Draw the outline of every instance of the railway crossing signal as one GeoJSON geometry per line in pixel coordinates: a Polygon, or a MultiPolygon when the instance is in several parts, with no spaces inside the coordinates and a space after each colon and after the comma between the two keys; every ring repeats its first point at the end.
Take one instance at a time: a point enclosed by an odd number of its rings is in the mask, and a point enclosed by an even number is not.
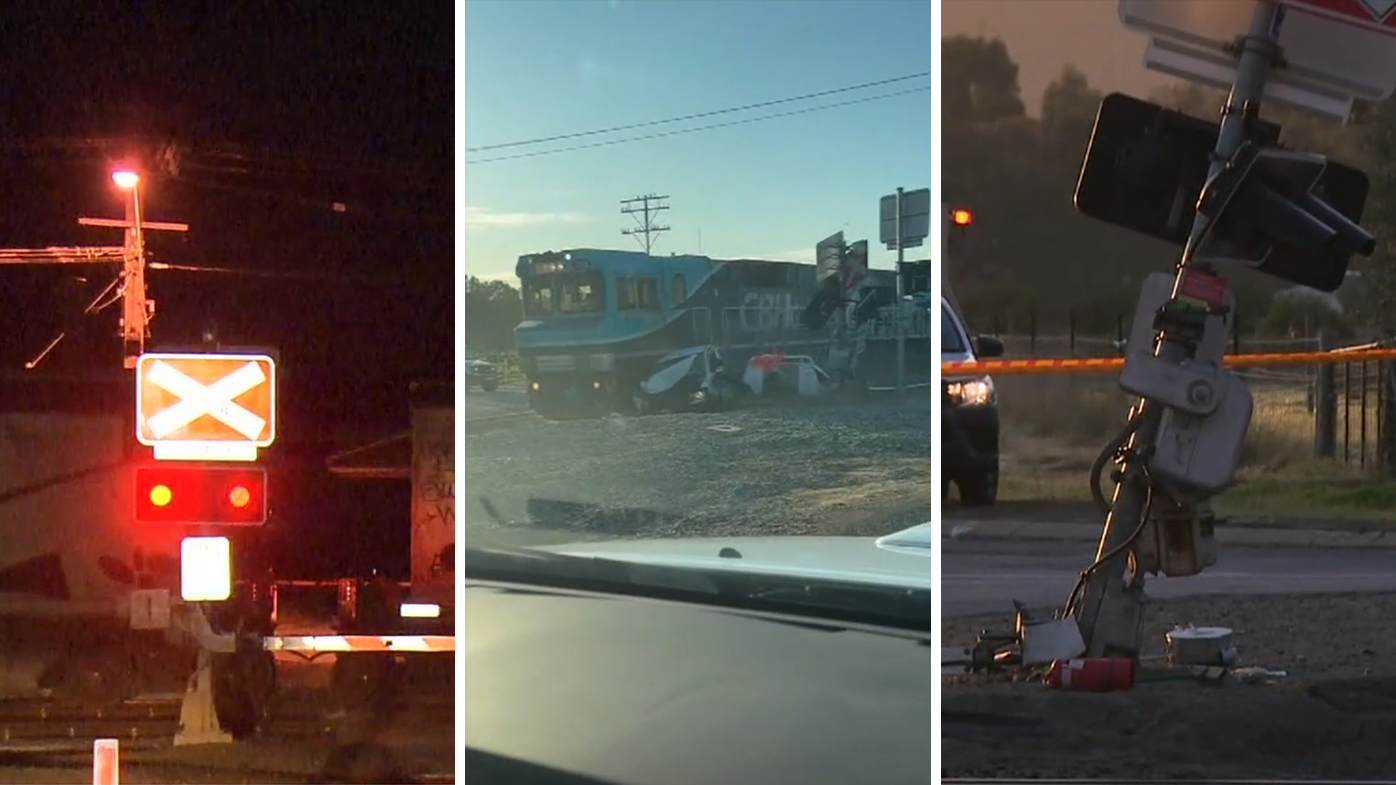
{"type": "Polygon", "coordinates": [[[267,476],[264,468],[199,465],[136,467],[135,476],[135,519],[138,523],[161,524],[194,524],[259,525],[265,523],[268,509],[267,476]]]}
{"type": "Polygon", "coordinates": [[[187,602],[221,602],[231,598],[233,585],[231,542],[227,537],[217,536],[185,537],[181,542],[180,575],[180,598],[187,602]]]}
{"type": "Polygon", "coordinates": [[[156,460],[255,461],[258,449],[273,444],[276,434],[276,361],[267,354],[146,353],[139,356],[136,368],[136,413],[137,439],[141,444],[153,447],[156,460]]]}
{"type": "Polygon", "coordinates": [[[1210,219],[1194,258],[1196,262],[1237,261],[1255,266],[1258,270],[1290,282],[1330,292],[1342,286],[1350,259],[1355,255],[1370,256],[1375,249],[1375,238],[1352,219],[1324,200],[1315,190],[1329,163],[1323,155],[1265,147],[1243,144],[1224,170],[1209,180],[1199,199],[1198,211],[1210,219]]]}
{"type": "Polygon", "coordinates": [[[1370,186],[1366,173],[1316,154],[1279,149],[1280,127],[1255,117],[1248,142],[1225,159],[1226,167],[1214,176],[1208,171],[1221,126],[1121,94],[1110,94],[1101,103],[1075,192],[1075,207],[1087,216],[1181,246],[1188,246],[1197,216],[1208,221],[1191,259],[1199,263],[1238,263],[1290,282],[1330,292],[1341,286],[1351,255],[1370,255],[1374,242],[1360,225],[1370,186]]]}

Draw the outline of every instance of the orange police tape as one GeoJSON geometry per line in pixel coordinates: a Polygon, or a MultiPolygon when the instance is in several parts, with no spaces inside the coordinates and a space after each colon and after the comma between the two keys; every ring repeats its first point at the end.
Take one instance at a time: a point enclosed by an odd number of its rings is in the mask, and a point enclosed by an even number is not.
{"type": "MultiPolygon", "coordinates": [[[[974,362],[944,362],[940,365],[942,377],[955,377],[976,374],[1013,375],[1118,371],[1123,367],[1124,358],[1107,358],[1002,360],[985,360],[974,362]]],[[[1369,349],[1364,348],[1315,352],[1225,355],[1222,363],[1228,367],[1252,367],[1396,360],[1396,349],[1369,349]]]]}

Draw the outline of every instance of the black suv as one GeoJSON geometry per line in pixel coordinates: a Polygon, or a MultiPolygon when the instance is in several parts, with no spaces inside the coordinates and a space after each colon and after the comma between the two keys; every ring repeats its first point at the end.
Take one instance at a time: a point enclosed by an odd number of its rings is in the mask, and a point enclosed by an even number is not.
{"type": "MultiPolygon", "coordinates": [[[[999,476],[999,443],[1000,423],[995,386],[990,375],[942,377],[942,500],[947,495],[951,481],[957,485],[962,504],[981,506],[991,505],[996,501],[999,476]]],[[[985,335],[972,340],[964,322],[948,302],[942,299],[942,333],[941,362],[971,361],[1000,357],[1005,352],[1001,340],[985,335]]]]}

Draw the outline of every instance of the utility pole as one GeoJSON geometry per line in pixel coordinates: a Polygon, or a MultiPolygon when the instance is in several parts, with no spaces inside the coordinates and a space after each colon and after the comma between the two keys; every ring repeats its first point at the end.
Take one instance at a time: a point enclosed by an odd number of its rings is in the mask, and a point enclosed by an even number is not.
{"type": "Polygon", "coordinates": [[[621,229],[623,235],[642,235],[640,242],[646,254],[650,255],[656,237],[660,233],[671,230],[668,225],[660,226],[652,223],[652,216],[664,210],[668,210],[669,206],[661,201],[670,197],[650,194],[621,201],[623,214],[630,214],[636,217],[637,227],[632,229],[621,229]]]}
{"type": "MultiPolygon", "coordinates": [[[[121,263],[121,271],[116,279],[84,309],[84,315],[98,312],[119,299],[124,303],[120,331],[124,346],[123,365],[127,370],[135,368],[148,334],[148,324],[154,313],[154,302],[147,298],[145,280],[146,264],[144,232],[148,230],[187,232],[189,227],[182,223],[142,221],[139,176],[130,170],[119,170],[112,174],[112,181],[127,194],[124,220],[79,217],[79,225],[125,229],[125,240],[122,246],[89,246],[0,249],[0,265],[11,264],[31,265],[121,263]],[[116,288],[116,298],[107,300],[107,293],[116,288]]],[[[32,369],[44,360],[67,334],[61,331],[25,368],[32,369]]]]}
{"type": "Polygon", "coordinates": [[[896,261],[895,294],[897,303],[896,316],[896,393],[900,396],[906,393],[905,339],[907,311],[905,303],[904,270],[904,260],[905,240],[903,236],[903,217],[902,213],[904,194],[904,188],[898,187],[895,193],[895,202],[896,214],[895,225],[897,257],[896,261]]]}

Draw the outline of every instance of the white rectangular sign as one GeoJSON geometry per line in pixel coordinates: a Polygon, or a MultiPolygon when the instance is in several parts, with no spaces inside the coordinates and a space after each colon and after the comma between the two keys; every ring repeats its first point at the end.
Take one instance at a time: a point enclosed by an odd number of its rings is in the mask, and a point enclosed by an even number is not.
{"type": "Polygon", "coordinates": [[[222,442],[234,442],[266,447],[275,441],[276,379],[275,360],[268,355],[250,354],[145,353],[137,361],[137,436],[140,443],[148,446],[178,442],[205,445],[222,442]]]}
{"type": "MultiPolygon", "coordinates": [[[[930,233],[930,190],[925,188],[912,191],[904,191],[901,196],[901,229],[900,248],[918,248],[930,233]]],[[[880,241],[890,249],[896,249],[898,245],[897,231],[898,215],[896,193],[882,197],[880,204],[880,241]]]]}
{"type": "MultiPolygon", "coordinates": [[[[1396,89],[1396,37],[1375,27],[1356,25],[1357,16],[1335,12],[1335,7],[1356,13],[1361,0],[1312,0],[1308,2],[1285,2],[1278,37],[1285,61],[1285,67],[1273,70],[1267,81],[1265,97],[1329,114],[1334,100],[1383,101],[1396,89]],[[1318,95],[1317,107],[1309,104],[1303,93],[1318,95]],[[1319,6],[1330,7],[1322,16],[1313,13],[1319,6]]],[[[1155,40],[1147,64],[1153,69],[1214,86],[1234,75],[1235,56],[1227,50],[1248,31],[1256,3],[1224,0],[1119,0],[1118,13],[1122,24],[1155,40]]]]}

